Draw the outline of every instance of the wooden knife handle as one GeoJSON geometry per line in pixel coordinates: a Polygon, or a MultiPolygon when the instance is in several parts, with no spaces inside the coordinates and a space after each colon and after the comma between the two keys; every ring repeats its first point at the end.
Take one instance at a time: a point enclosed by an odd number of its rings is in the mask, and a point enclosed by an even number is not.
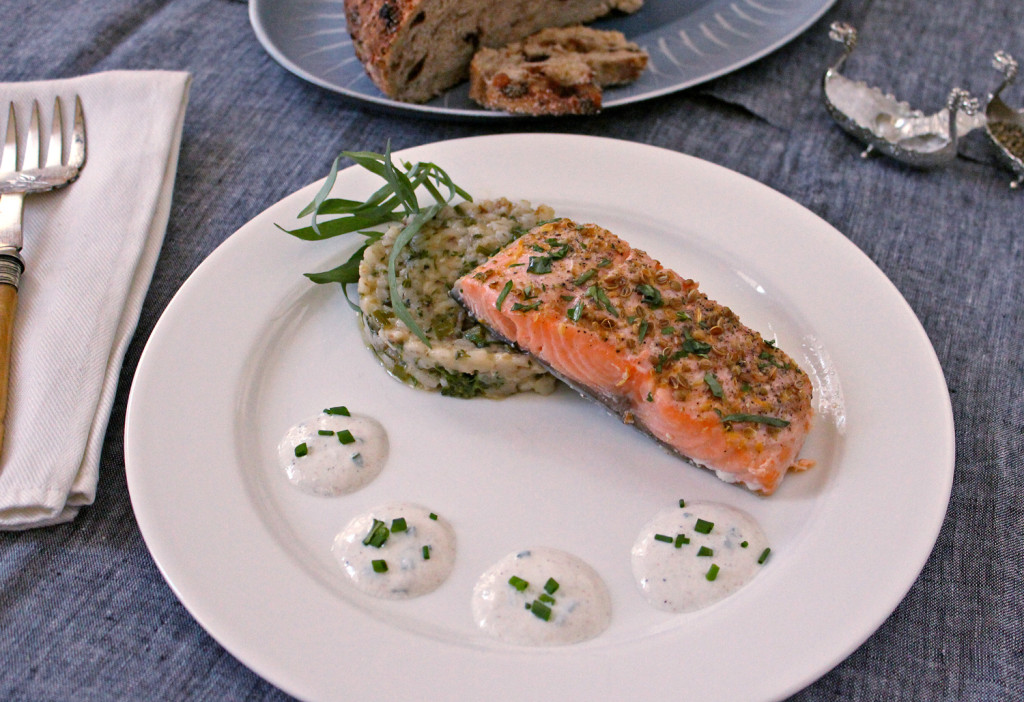
{"type": "Polygon", "coordinates": [[[14,322],[18,298],[18,289],[10,284],[0,284],[0,451],[2,451],[7,407],[11,346],[14,322]]]}
{"type": "Polygon", "coordinates": [[[2,451],[5,434],[11,352],[14,322],[18,299],[18,288],[24,264],[18,251],[12,247],[0,247],[0,451],[2,451]]]}

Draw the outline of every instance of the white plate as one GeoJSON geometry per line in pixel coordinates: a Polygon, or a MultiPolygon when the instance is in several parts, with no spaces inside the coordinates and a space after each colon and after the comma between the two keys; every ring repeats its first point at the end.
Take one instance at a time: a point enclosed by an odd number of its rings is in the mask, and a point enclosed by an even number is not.
{"type": "MultiPolygon", "coordinates": [[[[819,461],[814,470],[790,476],[773,498],[759,498],[680,461],[569,391],[497,401],[451,399],[409,388],[388,377],[361,342],[356,320],[335,286],[312,286],[300,274],[332,267],[353,251],[357,241],[299,242],[274,226],[296,227],[296,214],[315,194],[316,183],[284,199],[241,228],[203,262],[168,306],[141,358],[128,404],[126,438],[128,485],[145,542],[177,596],[213,637],[258,674],[303,699],[486,699],[497,686],[505,699],[654,699],[696,690],[707,700],[777,699],[806,686],[851,653],[894,609],[918,575],[936,539],[951,489],[954,454],[950,401],[933,349],[912,311],[886,277],[841,234],[801,206],[744,176],[679,153],[622,141],[563,135],[506,135],[443,142],[403,151],[400,159],[436,161],[478,199],[505,195],[550,204],[562,215],[600,223],[684,274],[794,356],[814,379],[817,419],[803,455],[819,461]],[[630,576],[630,544],[649,517],[680,498],[721,501],[755,515],[772,541],[773,558],[748,588],[710,608],[687,616],[656,611],[643,602],[630,576]],[[469,596],[479,572],[508,552],[535,544],[562,548],[585,559],[605,578],[613,598],[614,618],[604,635],[578,646],[538,650],[500,645],[473,628],[469,596]],[[328,551],[332,538],[357,512],[393,500],[418,502],[447,517],[459,534],[458,560],[449,581],[429,596],[406,602],[368,600],[347,588],[328,551]],[[346,498],[313,498],[291,488],[275,463],[275,444],[290,424],[338,403],[382,419],[390,434],[393,454],[377,481],[346,498]]],[[[378,186],[374,177],[353,168],[339,174],[335,193],[364,198],[378,186]]]]}
{"type": "MultiPolygon", "coordinates": [[[[649,68],[636,83],[606,91],[603,104],[606,109],[672,93],[734,71],[770,53],[792,40],[817,20],[836,0],[646,0],[644,7],[634,14],[595,21],[594,27],[618,30],[647,50],[650,56],[649,68]]],[[[426,114],[491,118],[512,118],[508,113],[486,110],[470,100],[465,82],[426,104],[416,105],[389,99],[372,83],[354,54],[345,21],[343,0],[250,0],[250,22],[266,52],[293,74],[322,87],[376,105],[426,114]]]]}

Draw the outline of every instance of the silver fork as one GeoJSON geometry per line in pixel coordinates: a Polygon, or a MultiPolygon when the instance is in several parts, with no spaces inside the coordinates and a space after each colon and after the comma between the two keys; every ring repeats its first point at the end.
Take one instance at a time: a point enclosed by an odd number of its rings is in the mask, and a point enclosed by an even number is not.
{"type": "Polygon", "coordinates": [[[20,277],[25,267],[20,253],[22,246],[22,215],[25,195],[43,192],[68,185],[77,178],[86,161],[86,138],[84,114],[80,98],[76,96],[74,122],[69,144],[64,140],[62,108],[59,96],[55,101],[49,141],[46,150],[46,159],[43,163],[39,104],[34,100],[26,141],[24,158],[19,160],[18,133],[14,102],[9,105],[6,138],[0,162],[0,451],[2,449],[7,402],[10,350],[20,277]]]}

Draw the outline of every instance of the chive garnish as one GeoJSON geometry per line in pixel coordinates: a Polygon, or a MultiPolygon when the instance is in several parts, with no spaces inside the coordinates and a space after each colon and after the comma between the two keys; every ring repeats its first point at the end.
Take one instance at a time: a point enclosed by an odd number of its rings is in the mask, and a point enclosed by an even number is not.
{"type": "Polygon", "coordinates": [[[496,309],[500,310],[503,303],[505,299],[511,290],[513,286],[513,282],[510,280],[505,283],[505,284],[497,299],[496,300],[495,305],[496,309]]]}
{"type": "Polygon", "coordinates": [[[602,268],[610,266],[612,262],[609,258],[603,258],[598,262],[597,267],[602,268]]]}
{"type": "Polygon", "coordinates": [[[391,532],[394,533],[403,532],[407,530],[407,523],[405,518],[400,517],[394,519],[391,526],[391,532]]]}
{"type": "Polygon", "coordinates": [[[519,592],[523,592],[529,585],[528,581],[525,580],[515,575],[512,575],[509,580],[508,583],[519,592]]]}
{"type": "Polygon", "coordinates": [[[388,571],[388,567],[386,561],[382,559],[377,559],[371,561],[372,568],[375,573],[383,573],[388,571]]]}
{"type": "Polygon", "coordinates": [[[435,522],[438,518],[438,514],[432,512],[428,515],[431,520],[435,520],[435,522]]]}
{"type": "Polygon", "coordinates": [[[680,508],[685,508],[685,500],[680,498],[678,503],[680,508]]]}
{"type": "Polygon", "coordinates": [[[537,600],[546,604],[555,604],[555,599],[546,593],[542,593],[538,596],[537,600]]]}
{"type": "Polygon", "coordinates": [[[716,376],[711,371],[707,371],[704,376],[704,382],[709,388],[711,392],[716,398],[723,398],[723,389],[716,376]]]}
{"type": "Polygon", "coordinates": [[[647,319],[642,319],[639,326],[638,343],[642,344],[647,333],[648,332],[649,324],[647,319]]]}
{"type": "Polygon", "coordinates": [[[549,606],[538,600],[536,600],[531,603],[530,611],[537,617],[545,621],[550,621],[551,611],[549,606]]]}
{"type": "Polygon", "coordinates": [[[557,581],[550,577],[546,582],[544,586],[544,590],[550,595],[552,595],[559,589],[560,585],[557,581]]]}
{"type": "Polygon", "coordinates": [[[765,548],[757,560],[758,564],[764,564],[768,558],[771,551],[771,548],[765,548]]]}
{"type": "Polygon", "coordinates": [[[748,548],[748,544],[749,545],[747,541],[742,541],[740,544],[741,548],[748,548]]]}
{"type": "Polygon", "coordinates": [[[511,310],[514,311],[534,311],[538,309],[542,303],[539,300],[531,304],[525,305],[521,303],[517,302],[513,304],[511,310]]]}
{"type": "Polygon", "coordinates": [[[333,436],[335,432],[331,430],[318,430],[318,435],[325,436],[333,436]]]}
{"type": "Polygon", "coordinates": [[[390,533],[386,525],[383,521],[374,518],[371,528],[367,535],[362,541],[363,545],[379,548],[388,540],[390,533]]]}
{"type": "Polygon", "coordinates": [[[336,433],[339,440],[342,444],[347,445],[355,442],[357,440],[355,438],[349,430],[341,430],[336,433]]]}
{"type": "Polygon", "coordinates": [[[714,526],[714,523],[698,518],[694,526],[694,530],[702,534],[710,534],[714,526]]]}
{"type": "Polygon", "coordinates": [[[593,285],[588,288],[586,295],[594,299],[606,309],[608,313],[615,317],[619,316],[617,309],[612,304],[605,291],[597,285],[593,285]]]}
{"type": "Polygon", "coordinates": [[[789,425],[789,421],[770,416],[750,414],[738,413],[723,416],[720,420],[724,423],[743,422],[759,423],[777,427],[785,427],[789,425]]]}
{"type": "Polygon", "coordinates": [[[428,545],[424,545],[422,548],[422,556],[423,560],[430,560],[430,553],[431,547],[428,545]]]}
{"type": "Polygon", "coordinates": [[[333,407],[327,408],[323,410],[324,413],[330,415],[351,416],[350,412],[347,407],[343,406],[337,406],[333,407]]]}
{"type": "Polygon", "coordinates": [[[678,534],[675,539],[674,544],[675,548],[681,548],[682,545],[690,544],[690,539],[683,534],[678,534]]]}
{"type": "Polygon", "coordinates": [[[705,576],[708,581],[713,581],[716,579],[719,572],[719,566],[716,564],[712,564],[705,576]]]}
{"type": "Polygon", "coordinates": [[[697,556],[700,557],[708,557],[713,556],[714,552],[713,549],[709,548],[705,546],[701,546],[698,551],[697,556]]]}
{"type": "Polygon", "coordinates": [[[655,534],[653,538],[657,541],[668,543],[673,543],[673,538],[669,536],[662,534],[655,534]]]}
{"type": "Polygon", "coordinates": [[[302,457],[308,454],[308,445],[304,442],[295,446],[294,452],[296,457],[302,457]]]}

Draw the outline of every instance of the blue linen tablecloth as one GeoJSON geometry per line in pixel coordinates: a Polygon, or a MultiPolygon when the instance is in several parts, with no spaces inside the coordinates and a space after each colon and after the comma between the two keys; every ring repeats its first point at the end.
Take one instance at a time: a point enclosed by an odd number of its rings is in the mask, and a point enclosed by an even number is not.
{"type": "MultiPolygon", "coordinates": [[[[919,106],[937,108],[954,82],[981,96],[994,85],[989,59],[998,48],[1024,57],[1024,24],[1020,0],[962,2],[923,0],[841,0],[803,36],[772,55],[736,73],[687,91],[586,119],[488,123],[425,119],[375,111],[301,81],[276,64],[261,48],[249,26],[246,4],[227,0],[111,0],[101,3],[24,0],[0,6],[0,81],[40,80],[118,69],[181,69],[194,74],[168,232],[134,340],[127,353],[103,451],[97,501],[70,524],[0,536],[0,700],[178,699],[287,699],[286,695],[240,664],[205,633],[166,586],[139,534],[124,481],[123,432],[127,394],[143,345],[170,298],[202,260],[231,233],[270,204],[323,175],[340,149],[378,149],[390,138],[395,150],[433,141],[495,132],[560,131],[628,139],[694,155],[753,177],[802,204],[839,229],[886,273],[916,312],[938,354],[951,393],[956,427],[956,472],[948,514],[932,555],[904,601],[874,635],[844,662],[793,698],[799,700],[1024,700],[1024,344],[1024,192],[1013,192],[977,132],[967,139],[960,158],[941,171],[915,171],[883,158],[860,160],[860,146],[835,127],[820,104],[820,74],[837,49],[826,37],[831,20],[849,20],[862,31],[855,73],[919,106]]],[[[1019,86],[1006,96],[1010,104],[1024,104],[1019,86]]],[[[884,319],[878,336],[865,344],[884,344],[884,319]]]]}

